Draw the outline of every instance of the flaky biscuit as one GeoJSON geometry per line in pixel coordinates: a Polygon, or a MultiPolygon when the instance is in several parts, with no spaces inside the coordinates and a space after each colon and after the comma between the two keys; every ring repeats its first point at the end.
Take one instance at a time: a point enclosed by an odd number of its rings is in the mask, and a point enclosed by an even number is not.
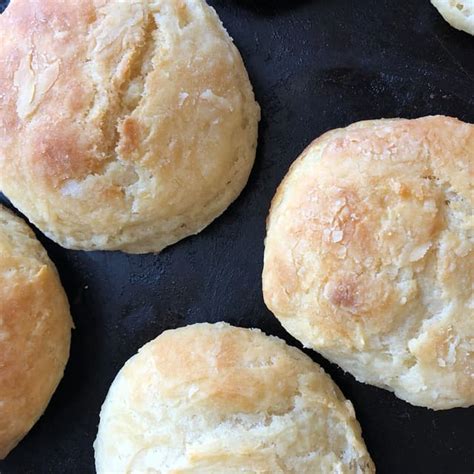
{"type": "Polygon", "coordinates": [[[27,433],[44,411],[62,376],[69,355],[70,337],[72,323],[67,299],[54,266],[30,229],[23,221],[0,205],[0,459],[4,458],[27,433]]]}
{"type": "Polygon", "coordinates": [[[276,193],[268,220],[263,277],[263,288],[266,304],[291,334],[353,374],[358,380],[394,391],[397,396],[414,404],[439,409],[468,406],[474,404],[473,223],[474,126],[448,117],[439,116],[408,120],[379,120],[356,123],[346,128],[329,132],[314,142],[293,165],[276,193]]]}
{"type": "Polygon", "coordinates": [[[261,331],[236,328],[223,323],[213,324],[200,324],[166,332],[145,346],[127,362],[114,381],[102,409],[98,434],[95,444],[96,467],[98,473],[130,473],[159,472],[165,474],[192,473],[334,473],[374,473],[373,464],[366,450],[352,405],[319,366],[299,350],[286,345],[282,340],[264,335],[261,331]]]}
{"type": "Polygon", "coordinates": [[[3,100],[0,110],[0,188],[27,217],[48,236],[65,247],[81,249],[116,249],[139,253],[157,251],[189,235],[197,233],[223,212],[238,195],[247,181],[255,156],[259,110],[241,57],[215,12],[202,0],[87,0],[75,1],[41,0],[13,0],[0,19],[0,88],[3,100]]]}
{"type": "Polygon", "coordinates": [[[456,29],[464,31],[474,36],[474,0],[431,0],[432,3],[447,22],[456,29]]]}

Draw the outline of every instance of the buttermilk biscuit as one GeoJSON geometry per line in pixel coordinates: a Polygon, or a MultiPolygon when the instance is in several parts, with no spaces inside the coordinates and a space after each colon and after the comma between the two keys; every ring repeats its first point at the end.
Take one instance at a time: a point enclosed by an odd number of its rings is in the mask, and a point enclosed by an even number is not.
{"type": "Polygon", "coordinates": [[[258,330],[241,329],[221,323],[215,325],[200,324],[166,332],[145,346],[125,364],[113,383],[102,409],[95,449],[97,474],[159,472],[163,474],[194,473],[259,473],[263,474],[286,473],[374,473],[375,469],[361,437],[361,431],[352,407],[326,373],[306,355],[276,338],[267,336],[258,330]]]}
{"type": "Polygon", "coordinates": [[[447,22],[456,29],[461,30],[474,35],[474,0],[431,0],[432,3],[447,22]]]}
{"type": "Polygon", "coordinates": [[[474,126],[448,117],[439,116],[408,120],[379,120],[356,123],[345,129],[331,131],[315,141],[293,165],[276,193],[268,220],[263,277],[263,290],[266,304],[291,334],[364,382],[394,391],[397,396],[413,404],[439,409],[471,406],[474,402],[474,355],[473,240],[474,126]]]}
{"type": "Polygon", "coordinates": [[[65,247],[80,249],[118,249],[130,252],[156,252],[189,235],[197,233],[223,212],[238,195],[247,181],[255,156],[259,111],[241,56],[213,10],[203,0],[40,0],[13,0],[0,19],[0,87],[2,102],[0,110],[0,188],[27,217],[48,236],[65,247]]]}
{"type": "Polygon", "coordinates": [[[70,335],[72,324],[68,303],[54,266],[28,226],[20,219],[0,206],[0,459],[4,458],[28,432],[44,411],[62,376],[69,355],[70,335]]]}

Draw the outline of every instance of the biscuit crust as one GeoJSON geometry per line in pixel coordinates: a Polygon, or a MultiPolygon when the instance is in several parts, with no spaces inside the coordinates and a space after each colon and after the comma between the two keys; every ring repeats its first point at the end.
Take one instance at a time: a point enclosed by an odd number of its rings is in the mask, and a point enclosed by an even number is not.
{"type": "Polygon", "coordinates": [[[96,468],[99,474],[108,472],[125,473],[156,471],[163,473],[211,472],[228,473],[309,473],[322,472],[367,473],[375,472],[373,464],[366,450],[352,405],[319,366],[299,350],[288,346],[280,339],[269,337],[257,330],[235,328],[223,323],[213,324],[200,324],[166,332],[145,346],[127,362],[114,381],[102,409],[98,435],[95,444],[96,468]]]}
{"type": "Polygon", "coordinates": [[[474,126],[449,117],[437,116],[410,120],[397,119],[360,122],[343,129],[330,131],[312,143],[292,166],[275,195],[268,220],[263,273],[263,291],[266,304],[291,334],[364,382],[394,391],[397,396],[413,404],[439,409],[474,405],[474,325],[473,272],[474,126]]]}
{"type": "Polygon", "coordinates": [[[135,253],[156,252],[186,236],[197,233],[225,210],[245,186],[255,157],[260,111],[240,55],[213,9],[201,0],[145,0],[126,2],[115,0],[83,0],[75,2],[52,0],[13,0],[0,19],[0,89],[2,93],[2,107],[0,111],[0,188],[29,219],[48,236],[66,248],[122,250],[135,253]]]}
{"type": "Polygon", "coordinates": [[[69,355],[70,337],[72,322],[67,299],[54,266],[30,229],[23,221],[0,205],[0,459],[4,458],[27,433],[44,411],[62,376],[69,355]]]}

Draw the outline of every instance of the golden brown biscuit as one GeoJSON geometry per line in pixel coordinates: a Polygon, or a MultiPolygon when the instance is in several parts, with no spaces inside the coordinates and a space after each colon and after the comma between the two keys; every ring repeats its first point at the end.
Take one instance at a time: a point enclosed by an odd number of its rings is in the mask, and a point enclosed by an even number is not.
{"type": "Polygon", "coordinates": [[[447,22],[456,29],[464,31],[474,36],[474,0],[431,0],[432,3],[447,22]]]}
{"type": "Polygon", "coordinates": [[[263,288],[266,304],[291,334],[353,374],[358,380],[394,391],[397,396],[413,404],[439,409],[468,406],[474,404],[473,221],[474,126],[448,117],[437,116],[410,120],[379,120],[356,123],[346,128],[329,132],[311,144],[291,168],[275,195],[268,221],[263,277],[263,288]]]}
{"type": "Polygon", "coordinates": [[[70,1],[48,0],[13,0],[0,19],[0,89],[2,96],[0,115],[0,188],[23,213],[48,236],[65,247],[83,249],[118,249],[130,252],[156,252],[189,235],[197,233],[224,211],[245,186],[255,157],[259,112],[248,76],[239,53],[213,10],[203,0],[92,0],[70,1]]]}
{"type": "Polygon", "coordinates": [[[69,355],[70,335],[72,324],[68,303],[54,266],[28,226],[19,218],[0,206],[0,459],[4,458],[28,432],[44,411],[62,376],[69,355]]]}
{"type": "Polygon", "coordinates": [[[373,464],[366,450],[352,405],[319,366],[299,350],[288,346],[280,339],[269,337],[257,330],[235,328],[224,323],[194,325],[164,333],[146,345],[127,362],[114,381],[102,409],[98,435],[95,444],[96,469],[98,473],[130,473],[159,472],[163,474],[194,473],[299,473],[375,473],[373,464]]]}

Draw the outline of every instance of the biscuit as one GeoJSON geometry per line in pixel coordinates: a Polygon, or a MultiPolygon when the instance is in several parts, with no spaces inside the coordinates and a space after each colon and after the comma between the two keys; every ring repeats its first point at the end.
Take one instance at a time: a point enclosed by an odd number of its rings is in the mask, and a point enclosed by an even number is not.
{"type": "Polygon", "coordinates": [[[474,36],[474,0],[431,0],[432,3],[443,17],[450,25],[459,30],[464,31],[474,36]]]}
{"type": "Polygon", "coordinates": [[[0,459],[4,458],[28,432],[44,411],[62,376],[69,355],[70,337],[72,323],[67,299],[54,266],[28,226],[19,218],[0,206],[0,459]]]}
{"type": "Polygon", "coordinates": [[[75,1],[41,0],[13,0],[0,19],[0,88],[2,95],[0,114],[0,188],[29,219],[50,238],[67,248],[120,250],[137,253],[156,252],[185,237],[199,232],[226,209],[246,184],[255,156],[260,111],[241,57],[214,10],[201,0],[87,0],[75,1]]]}
{"type": "Polygon", "coordinates": [[[367,121],[329,132],[313,142],[293,165],[274,197],[268,221],[263,276],[264,301],[287,330],[307,347],[313,348],[355,376],[357,380],[394,391],[397,396],[413,404],[438,409],[471,406],[474,402],[474,327],[473,270],[474,126],[449,117],[437,116],[410,120],[397,119],[367,121]]]}
{"type": "Polygon", "coordinates": [[[371,473],[376,471],[361,437],[361,432],[352,407],[326,373],[305,354],[274,337],[268,337],[258,330],[236,328],[223,323],[213,324],[199,324],[165,332],[144,347],[126,363],[113,382],[101,412],[99,428],[95,446],[96,469],[98,473],[138,473],[147,472],[174,473],[200,472],[213,473],[314,473],[318,472],[371,473]]]}

